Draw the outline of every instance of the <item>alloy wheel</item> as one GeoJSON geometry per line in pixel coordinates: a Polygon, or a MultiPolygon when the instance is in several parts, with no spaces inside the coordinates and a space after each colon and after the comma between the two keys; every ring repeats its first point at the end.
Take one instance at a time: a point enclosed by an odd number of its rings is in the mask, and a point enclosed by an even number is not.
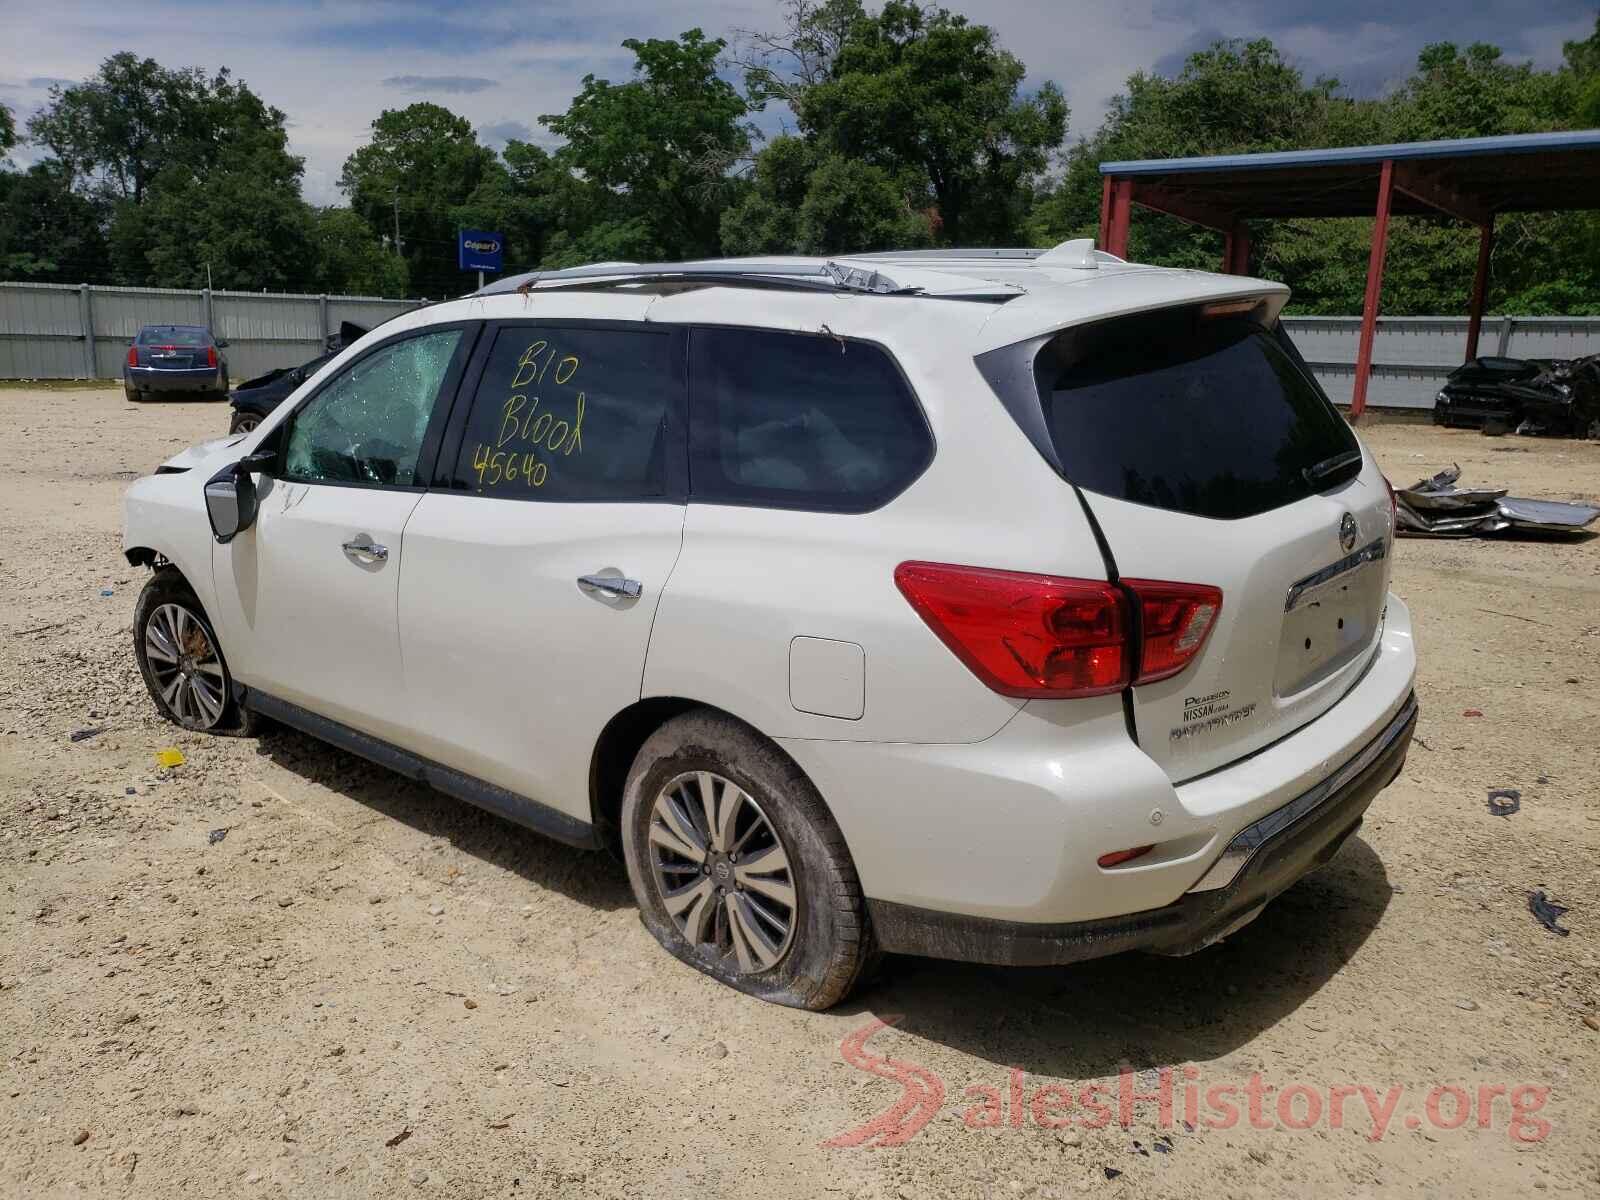
{"type": "Polygon", "coordinates": [[[780,962],[793,941],[798,910],[797,887],[789,856],[774,826],[751,795],[729,779],[713,772],[699,771],[677,775],[660,790],[652,806],[648,835],[653,879],[667,913],[697,953],[743,975],[768,971],[780,962]]]}
{"type": "Polygon", "coordinates": [[[157,607],[146,622],[144,641],[145,653],[162,701],[181,723],[197,729],[209,729],[220,720],[226,707],[226,679],[223,665],[205,625],[189,610],[178,604],[166,603],[157,607]]]}

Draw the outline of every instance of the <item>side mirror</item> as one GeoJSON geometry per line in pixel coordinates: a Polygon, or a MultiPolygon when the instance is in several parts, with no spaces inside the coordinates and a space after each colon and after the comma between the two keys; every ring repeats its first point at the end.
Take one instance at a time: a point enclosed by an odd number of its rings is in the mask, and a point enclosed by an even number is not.
{"type": "Polygon", "coordinates": [[[237,463],[231,464],[215,474],[205,485],[205,502],[212,531],[218,543],[225,544],[254,523],[258,512],[257,491],[251,473],[253,459],[266,457],[270,463],[272,456],[251,455],[237,463]]]}
{"type": "Polygon", "coordinates": [[[215,339],[216,348],[226,348],[229,344],[228,340],[223,338],[219,338],[215,339]]]}

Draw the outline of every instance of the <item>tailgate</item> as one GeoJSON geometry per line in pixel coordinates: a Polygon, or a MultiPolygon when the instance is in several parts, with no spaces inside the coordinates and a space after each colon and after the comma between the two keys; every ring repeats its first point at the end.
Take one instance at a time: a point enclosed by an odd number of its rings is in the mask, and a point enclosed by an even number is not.
{"type": "Polygon", "coordinates": [[[1388,581],[1390,536],[1388,491],[1375,465],[1367,461],[1358,477],[1333,490],[1248,519],[1225,521],[1157,510],[1102,495],[1085,494],[1122,575],[1211,584],[1223,590],[1223,604],[1207,640],[1195,660],[1178,676],[1131,688],[1140,746],[1178,782],[1215,769],[1276,741],[1327,710],[1356,682],[1377,648],[1388,581]],[[1347,551],[1340,537],[1347,515],[1355,522],[1355,541],[1347,551]]]}
{"type": "Polygon", "coordinates": [[[1356,682],[1377,648],[1388,581],[1393,512],[1385,480],[1272,319],[1273,305],[1242,302],[1178,305],[1063,329],[1039,345],[1032,374],[1052,455],[1100,529],[1109,569],[1121,578],[1207,585],[1222,589],[1222,605],[1197,653],[1178,674],[1129,689],[1140,746],[1177,782],[1214,770],[1282,738],[1331,707],[1356,682]]]}

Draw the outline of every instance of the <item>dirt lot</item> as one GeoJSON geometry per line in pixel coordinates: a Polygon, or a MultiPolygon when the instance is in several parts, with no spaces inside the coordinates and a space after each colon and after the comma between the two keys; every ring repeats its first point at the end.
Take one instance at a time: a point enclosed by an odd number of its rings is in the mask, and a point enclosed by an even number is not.
{"type": "MultiPolygon", "coordinates": [[[[1395,587],[1413,608],[1422,656],[1420,737],[1401,779],[1377,801],[1360,836],[1228,944],[1183,960],[1131,956],[1060,970],[995,970],[899,959],[850,1005],[820,1016],[767,1007],[723,989],[660,953],[636,920],[620,865],[560,847],[292,733],[229,740],[184,734],[157,719],[133,665],[129,618],[144,575],[119,557],[120,496],[126,483],[187,443],[223,432],[227,409],[195,403],[127,406],[118,392],[0,390],[0,1188],[4,1196],[940,1196],[1389,1194],[1600,1195],[1600,542],[1404,542],[1395,587]],[[1171,1066],[1175,1112],[1136,1098],[1129,1129],[1116,1121],[1122,1065],[1135,1092],[1155,1094],[1171,1066]],[[1570,906],[1568,938],[1545,931],[1526,905],[1536,885],[1570,906]],[[1489,816],[1486,788],[1520,787],[1520,813],[1489,816]],[[153,753],[172,745],[188,763],[159,770],[153,753]],[[859,1051],[840,1042],[894,1018],[859,1051]],[[1391,1119],[1377,1138],[1368,1100],[1391,1119]],[[890,1119],[848,1136],[907,1096],[890,1119]]],[[[1392,477],[1404,483],[1459,460],[1466,477],[1553,499],[1600,495],[1600,447],[1384,425],[1366,433],[1392,477]]]]}

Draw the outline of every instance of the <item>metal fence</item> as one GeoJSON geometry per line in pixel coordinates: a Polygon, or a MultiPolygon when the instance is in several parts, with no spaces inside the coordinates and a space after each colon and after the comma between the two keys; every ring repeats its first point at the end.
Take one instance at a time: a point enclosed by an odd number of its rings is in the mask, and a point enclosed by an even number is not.
{"type": "Polygon", "coordinates": [[[280,367],[296,365],[322,353],[327,334],[335,333],[344,319],[369,327],[419,305],[420,301],[359,297],[0,282],[0,378],[74,379],[120,377],[128,344],[144,324],[204,324],[229,343],[225,353],[234,382],[280,367]]]}
{"type": "MultiPolygon", "coordinates": [[[[1466,317],[1380,317],[1376,330],[1367,401],[1369,407],[1431,410],[1437,391],[1451,371],[1464,361],[1468,324],[1466,317]]],[[[1600,353],[1600,317],[1499,317],[1485,317],[1480,334],[1478,354],[1530,358],[1564,358],[1600,353]]],[[[1361,318],[1353,317],[1285,317],[1284,324],[1332,400],[1347,406],[1352,394],[1361,318]]]]}
{"type": "MultiPolygon", "coordinates": [[[[314,358],[343,319],[370,327],[421,302],[364,297],[197,291],[79,285],[0,283],[0,378],[119,378],[127,344],[142,325],[160,323],[204,324],[230,343],[226,353],[234,381],[314,358]]],[[[1468,321],[1463,317],[1381,317],[1377,328],[1368,404],[1390,408],[1431,408],[1437,388],[1464,357],[1468,321]]],[[[1480,337],[1479,353],[1541,358],[1600,353],[1600,318],[1520,317],[1486,317],[1480,337]]],[[[1332,400],[1347,405],[1352,391],[1360,321],[1354,317],[1288,317],[1284,321],[1332,400]]]]}

